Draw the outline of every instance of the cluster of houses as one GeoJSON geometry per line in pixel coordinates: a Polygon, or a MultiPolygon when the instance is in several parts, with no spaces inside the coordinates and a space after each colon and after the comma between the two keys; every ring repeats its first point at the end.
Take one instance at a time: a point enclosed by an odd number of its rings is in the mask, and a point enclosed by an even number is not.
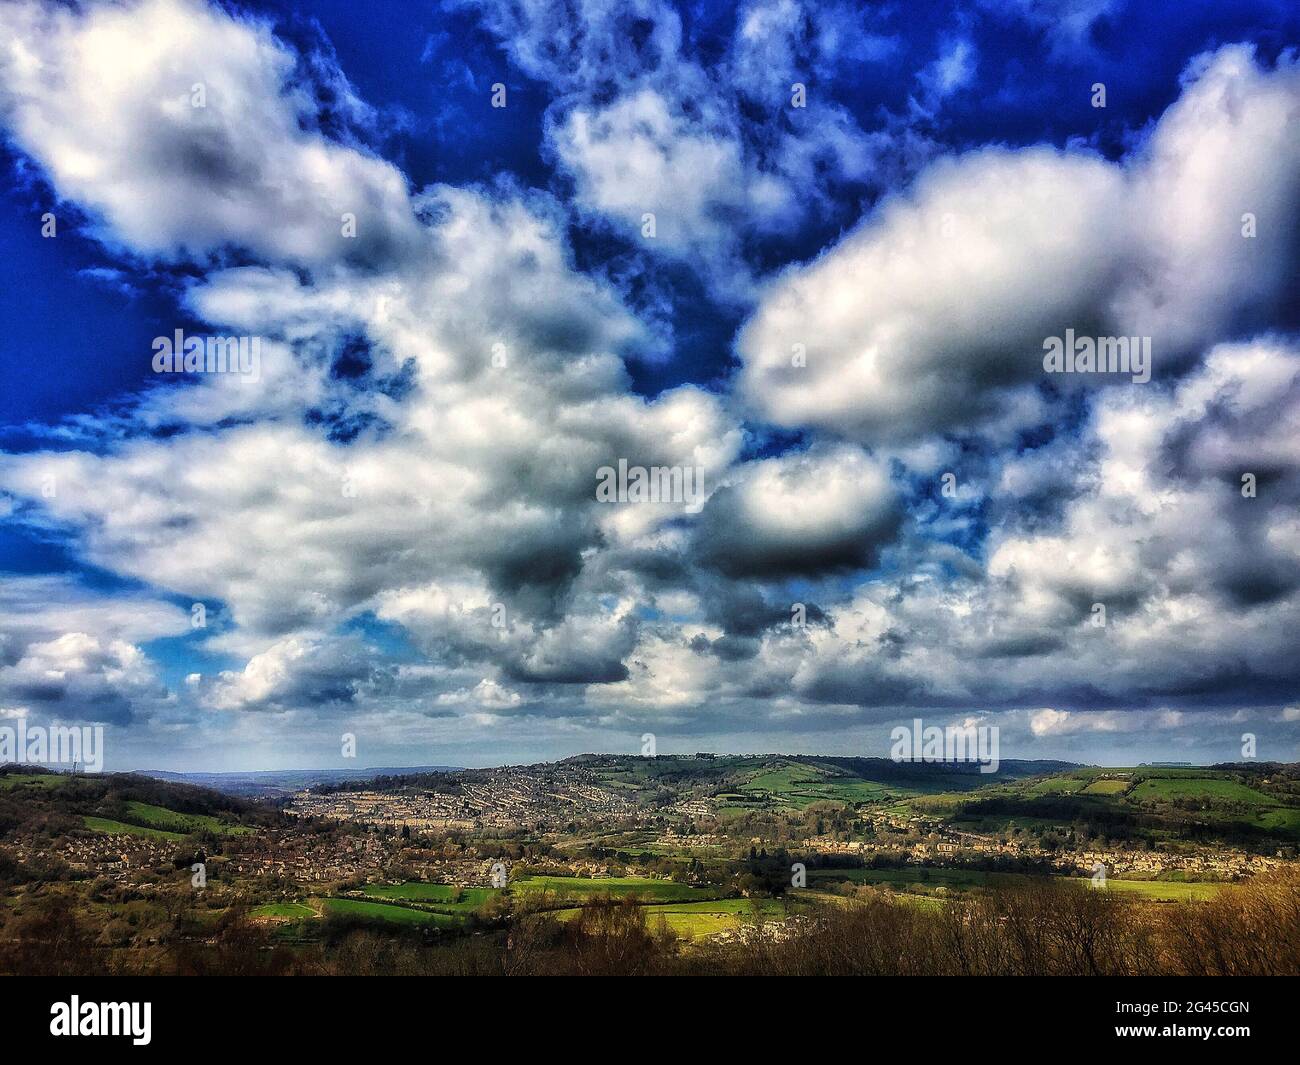
{"type": "MultiPolygon", "coordinates": [[[[1178,872],[1195,879],[1231,881],[1245,878],[1285,864],[1285,858],[1208,849],[1195,852],[1113,848],[1071,852],[1051,856],[1053,866],[1063,872],[1081,874],[1091,870],[1100,862],[1113,877],[1129,876],[1139,879],[1150,879],[1165,873],[1178,872]]],[[[842,840],[826,837],[809,838],[801,845],[807,850],[825,854],[870,855],[906,853],[909,862],[918,864],[939,863],[971,855],[1018,857],[1031,855],[1044,856],[1032,839],[1008,839],[946,829],[929,833],[926,838],[900,837],[894,840],[842,840]]]]}
{"type": "Polygon", "coordinates": [[[301,882],[342,881],[382,873],[393,862],[393,852],[384,840],[374,835],[314,838],[278,833],[273,846],[251,843],[229,855],[229,868],[236,873],[249,876],[268,875],[301,882]]]}
{"type": "Polygon", "coordinates": [[[107,876],[115,881],[124,882],[131,871],[171,863],[176,852],[176,844],[170,841],[128,834],[94,834],[62,837],[53,848],[47,841],[19,837],[10,847],[11,853],[22,864],[41,858],[56,858],[64,862],[73,870],[107,876]]]}
{"type": "Polygon", "coordinates": [[[390,791],[303,792],[296,795],[288,810],[291,814],[423,831],[493,827],[509,828],[559,825],[571,820],[593,818],[628,818],[642,815],[645,811],[630,799],[596,783],[590,771],[568,765],[546,775],[509,768],[487,771],[482,779],[461,779],[454,794],[418,788],[390,791]]]}
{"type": "Polygon", "coordinates": [[[678,833],[674,828],[669,828],[658,836],[656,843],[658,847],[669,850],[710,850],[732,844],[733,840],[729,837],[712,833],[678,833]]]}
{"type": "Polygon", "coordinates": [[[1055,865],[1065,871],[1083,873],[1101,863],[1111,877],[1131,876],[1136,879],[1151,879],[1163,873],[1178,872],[1195,879],[1228,881],[1244,879],[1285,864],[1281,858],[1252,854],[1220,852],[1187,854],[1156,851],[1126,851],[1110,849],[1076,853],[1056,860],[1055,865]]]}

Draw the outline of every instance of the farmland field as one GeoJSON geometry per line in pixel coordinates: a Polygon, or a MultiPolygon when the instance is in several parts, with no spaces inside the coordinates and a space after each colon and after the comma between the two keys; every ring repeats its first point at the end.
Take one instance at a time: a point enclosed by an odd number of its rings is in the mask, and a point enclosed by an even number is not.
{"type": "Polygon", "coordinates": [[[1232,780],[1202,777],[1198,778],[1156,778],[1143,780],[1134,790],[1132,797],[1137,800],[1154,799],[1166,800],[1182,798],[1205,798],[1269,806],[1276,805],[1276,800],[1261,792],[1232,780]]]}
{"type": "MultiPolygon", "coordinates": [[[[1035,878],[1025,874],[992,872],[942,867],[919,867],[898,869],[815,870],[809,873],[810,882],[822,887],[837,881],[848,881],[852,883],[886,884],[901,890],[919,890],[922,894],[939,887],[960,890],[990,886],[1031,883],[1035,878]]],[[[1203,899],[1214,896],[1224,886],[1218,883],[1174,881],[1139,881],[1111,879],[1106,882],[1111,890],[1134,894],[1156,901],[1203,899]]]]}
{"type": "Polygon", "coordinates": [[[15,774],[0,775],[0,790],[5,790],[23,786],[29,786],[47,789],[51,789],[59,787],[69,778],[65,775],[47,774],[15,774]]]}
{"type": "Polygon", "coordinates": [[[638,877],[614,877],[593,879],[551,876],[523,876],[511,885],[514,890],[522,892],[548,890],[563,897],[571,895],[586,896],[608,893],[619,897],[635,894],[650,902],[690,902],[707,900],[715,896],[715,892],[667,880],[638,877]]]}
{"type": "Polygon", "coordinates": [[[1027,787],[1027,792],[1032,795],[1044,795],[1075,794],[1081,791],[1087,786],[1088,782],[1075,775],[1071,774],[1051,777],[1034,782],[1027,787]]]}
{"type": "Polygon", "coordinates": [[[858,883],[899,885],[912,884],[933,887],[945,886],[956,887],[985,886],[991,879],[1012,877],[1016,874],[998,874],[979,870],[942,867],[929,867],[920,866],[909,868],[814,870],[809,873],[809,879],[814,882],[843,881],[858,883]]]}
{"type": "Polygon", "coordinates": [[[1100,779],[1092,782],[1082,789],[1081,794],[1090,795],[1116,795],[1123,794],[1131,784],[1130,780],[1108,779],[1100,779]]]}
{"type": "MultiPolygon", "coordinates": [[[[722,899],[702,902],[649,905],[644,908],[646,925],[653,933],[663,923],[674,933],[686,939],[694,939],[733,930],[754,917],[757,907],[766,919],[780,920],[786,916],[786,907],[779,900],[722,899]]],[[[555,916],[562,921],[573,920],[580,911],[576,907],[555,911],[555,916]]]]}
{"type": "Polygon", "coordinates": [[[698,903],[676,903],[646,908],[646,925],[653,931],[661,920],[675,933],[686,938],[696,938],[734,929],[754,916],[756,902],[764,917],[770,919],[782,919],[785,915],[785,907],[776,900],[727,899],[698,903]]]}
{"type": "Polygon", "coordinates": [[[315,912],[312,908],[301,902],[279,902],[263,905],[250,911],[250,917],[266,917],[296,919],[315,917],[315,912]]]}
{"type": "Polygon", "coordinates": [[[1161,901],[1203,900],[1213,897],[1225,886],[1219,883],[1199,882],[1107,880],[1107,885],[1110,890],[1136,894],[1145,898],[1161,901]]]}
{"type": "Polygon", "coordinates": [[[496,893],[495,889],[478,887],[458,887],[451,885],[420,882],[407,882],[399,884],[368,884],[362,891],[371,898],[398,900],[421,904],[442,912],[454,914],[466,914],[478,909],[485,902],[496,893]]]}
{"type": "Polygon", "coordinates": [[[757,774],[738,792],[732,801],[755,802],[769,800],[798,807],[807,806],[814,802],[828,800],[855,803],[879,801],[891,794],[907,793],[907,789],[897,788],[851,776],[838,774],[820,766],[798,763],[789,763],[757,774]]]}
{"type": "Polygon", "coordinates": [[[325,912],[330,915],[351,916],[403,924],[424,924],[453,925],[458,923],[456,918],[447,914],[401,906],[353,899],[329,898],[324,901],[325,912]]]}
{"type": "Polygon", "coordinates": [[[183,834],[203,830],[207,830],[219,834],[245,834],[251,830],[241,826],[231,826],[214,816],[179,813],[163,807],[133,801],[125,804],[130,823],[183,834]]]}
{"type": "Polygon", "coordinates": [[[1292,807],[1277,807],[1260,811],[1256,816],[1257,823],[1263,828],[1268,831],[1295,836],[1300,836],[1300,808],[1292,807]]]}
{"type": "Polygon", "coordinates": [[[174,841],[182,839],[183,835],[179,833],[136,825],[94,816],[87,816],[83,819],[86,827],[94,831],[109,834],[125,834],[174,841]]]}

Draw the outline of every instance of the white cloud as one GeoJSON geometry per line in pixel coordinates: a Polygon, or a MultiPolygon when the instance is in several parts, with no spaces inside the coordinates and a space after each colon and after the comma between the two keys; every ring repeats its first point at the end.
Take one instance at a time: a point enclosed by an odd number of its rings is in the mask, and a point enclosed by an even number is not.
{"type": "MultiPolygon", "coordinates": [[[[975,705],[1027,717],[1038,737],[1189,725],[1202,705],[1279,705],[1298,680],[1287,641],[1300,611],[1300,355],[1286,336],[1216,344],[1268,322],[1286,282],[1295,187],[1295,69],[1287,58],[1271,73],[1234,47],[1201,62],[1143,147],[1120,166],[1078,150],[988,148],[938,163],[821,257],[774,280],[740,339],[740,392],[758,418],[743,424],[730,397],[693,385],[637,396],[623,359],[659,349],[611,286],[579,272],[565,235],[571,219],[554,196],[513,186],[408,192],[397,169],[317,129],[296,56],[262,25],[184,0],[73,9],[12,4],[0,11],[0,113],[58,191],[96,214],[105,240],[143,258],[195,257],[207,267],[185,289],[186,310],[216,327],[266,335],[264,379],[252,390],[225,379],[148,390],[113,417],[64,425],[59,449],[0,455],[0,506],[10,521],[68,533],[78,559],[210,608],[202,653],[237,659],[201,667],[167,694],[144,645],[189,632],[187,612],[145,593],[92,593],[52,578],[0,580],[0,703],[149,715],[159,729],[227,729],[252,746],[276,741],[268,722],[350,716],[394,736],[491,737],[491,728],[538,729],[825,730],[927,708],[957,719],[975,705]],[[1148,388],[1105,389],[1060,401],[1040,394],[1042,337],[1085,322],[1154,332],[1172,370],[1148,388]],[[703,466],[709,498],[702,509],[597,504],[596,470],[618,462],[703,466]],[[360,346],[371,366],[354,381],[330,371],[345,344],[360,346]],[[1027,450],[1019,431],[1070,414],[1053,441],[1027,450]],[[363,243],[339,240],[334,215],[356,201],[363,243]],[[932,483],[946,469],[962,470],[957,496],[937,498],[932,483]],[[200,77],[209,89],[206,115],[179,109],[200,77]],[[355,630],[390,625],[401,655],[355,630]],[[800,442],[781,453],[770,423],[799,430],[800,442]],[[1239,217],[1256,211],[1260,236],[1241,239],[1239,217]],[[1243,471],[1259,475],[1254,499],[1239,491],[1243,471]],[[791,625],[794,598],[807,607],[807,628],[791,625]],[[1094,602],[1108,606],[1106,628],[1090,625],[1094,602]],[[251,251],[254,263],[230,266],[230,248],[251,251]]],[[[495,16],[527,24],[510,46],[525,72],[549,78],[563,93],[547,129],[583,209],[629,231],[655,210],[663,251],[747,291],[739,244],[801,218],[820,196],[819,172],[863,178],[875,149],[847,114],[830,108],[761,144],[699,66],[682,58],[680,19],[649,1],[644,45],[632,60],[623,8],[583,8],[595,31],[576,52],[555,51],[551,6],[529,2],[495,16]],[[612,48],[634,70],[609,98],[586,91],[612,48]]],[[[811,59],[863,62],[846,12],[816,18],[790,0],[743,5],[735,50],[792,79],[811,59]]],[[[938,97],[967,83],[974,59],[957,41],[927,75],[938,97]]]]}
{"type": "MultiPolygon", "coordinates": [[[[818,427],[871,443],[977,424],[1005,409],[1017,386],[1042,383],[1043,340],[1072,328],[1081,335],[1151,336],[1158,377],[1184,371],[1202,346],[1274,318],[1295,263],[1288,219],[1300,185],[1300,133],[1286,117],[1300,100],[1300,68],[1285,54],[1272,72],[1259,69],[1247,48],[1234,45],[1191,64],[1180,99],[1164,114],[1145,147],[1126,168],[1075,151],[983,149],[932,164],[907,195],[881,204],[862,226],[810,265],[791,270],[774,283],[740,337],[741,390],[759,413],[781,425],[818,427]],[[1242,237],[1242,215],[1255,212],[1262,227],[1255,238],[1242,237]],[[791,364],[796,343],[807,349],[807,366],[791,364]]],[[[1053,382],[1064,389],[1076,383],[1059,376],[1053,382]]]]}
{"type": "Polygon", "coordinates": [[[393,165],[313,131],[317,107],[297,71],[295,54],[274,38],[264,22],[232,17],[197,0],[138,0],[122,4],[91,1],[77,10],[30,0],[0,6],[0,112],[19,146],[41,164],[61,198],[74,201],[104,222],[103,236],[149,257],[202,259],[225,248],[245,248],[257,255],[318,266],[339,259],[369,262],[414,251],[419,237],[402,174],[393,165]],[[357,238],[342,237],[343,213],[356,215],[357,238]]]}
{"type": "Polygon", "coordinates": [[[696,546],[704,562],[734,576],[772,576],[861,568],[872,563],[882,545],[890,542],[901,521],[897,498],[885,467],[858,449],[850,447],[817,447],[805,453],[793,453],[750,463],[736,470],[732,484],[716,492],[702,514],[696,546]]]}
{"type": "MultiPolygon", "coordinates": [[[[751,207],[737,144],[693,127],[683,116],[670,113],[670,102],[652,89],[644,89],[594,113],[576,108],[552,134],[558,149],[578,180],[578,202],[621,220],[631,231],[641,230],[645,212],[653,212],[655,223],[654,239],[679,252],[729,238],[724,211],[747,212],[751,207]]],[[[761,191],[755,202],[762,205],[761,191]]]]}
{"type": "Polygon", "coordinates": [[[521,70],[553,87],[557,95],[546,115],[546,143],[575,185],[575,204],[588,219],[605,220],[644,255],[668,257],[695,270],[718,299],[743,307],[752,299],[754,272],[746,242],[781,240],[818,212],[833,216],[837,208],[827,191],[842,181],[881,184],[925,152],[921,138],[908,134],[897,142],[882,133],[863,131],[854,115],[817,88],[841,69],[877,61],[894,50],[894,39],[872,32],[874,17],[847,4],[809,4],[788,0],[753,0],[739,7],[729,50],[706,67],[685,48],[682,18],[672,5],[655,0],[569,5],[548,0],[509,4],[468,1],[521,70]],[[794,84],[813,87],[797,110],[790,106],[794,84]],[[642,237],[643,215],[654,214],[656,236],[642,237]],[[768,116],[784,110],[790,122],[772,121],[768,116]]]}
{"type": "Polygon", "coordinates": [[[0,666],[0,697],[16,698],[43,710],[47,716],[124,723],[132,718],[138,702],[157,702],[166,695],[153,666],[139,648],[123,640],[113,640],[81,631],[70,631],[50,640],[28,644],[14,662],[0,666]]]}
{"type": "Polygon", "coordinates": [[[1143,732],[1153,729],[1176,729],[1184,723],[1185,715],[1179,711],[1163,710],[1152,713],[1140,711],[1069,712],[1049,709],[1034,711],[1030,716],[1030,728],[1033,735],[1040,738],[1085,733],[1122,733],[1143,732]]]}
{"type": "Polygon", "coordinates": [[[977,54],[974,44],[966,38],[957,38],[946,43],[939,56],[919,73],[918,78],[922,92],[918,105],[924,112],[933,112],[945,98],[967,87],[974,77],[977,64],[977,54]]]}
{"type": "Polygon", "coordinates": [[[1124,237],[1120,177],[1105,163],[1077,154],[989,149],[935,165],[923,175],[910,196],[886,202],[863,226],[808,267],[794,269],[775,282],[742,333],[738,346],[744,362],[739,389],[765,417],[781,425],[810,425],[869,441],[886,441],[973,422],[994,413],[1001,390],[1041,378],[1041,341],[1076,319],[1114,271],[1114,246],[1124,237]]]}

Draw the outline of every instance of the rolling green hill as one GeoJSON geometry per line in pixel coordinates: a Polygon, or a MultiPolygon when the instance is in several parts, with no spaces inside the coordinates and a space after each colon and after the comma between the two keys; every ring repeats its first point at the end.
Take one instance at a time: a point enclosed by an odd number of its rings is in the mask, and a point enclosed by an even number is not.
{"type": "Polygon", "coordinates": [[[1300,841],[1300,790],[1297,786],[1297,767],[1258,764],[1196,768],[1129,767],[1125,768],[1079,768],[1020,782],[1002,783],[972,795],[950,796],[936,804],[954,825],[984,832],[1004,832],[1016,827],[1087,833],[1112,839],[1157,842],[1168,840],[1233,842],[1246,845],[1295,844],[1300,841]]]}

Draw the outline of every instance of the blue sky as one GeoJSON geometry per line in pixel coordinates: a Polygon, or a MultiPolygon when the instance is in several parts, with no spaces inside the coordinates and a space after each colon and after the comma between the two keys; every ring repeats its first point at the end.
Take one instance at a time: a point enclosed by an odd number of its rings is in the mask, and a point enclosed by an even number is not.
{"type": "Polygon", "coordinates": [[[1297,757],[1300,677],[1288,648],[1300,604],[1300,351],[1296,344],[1298,20],[1290,5],[1031,0],[923,5],[598,3],[296,4],[155,0],[67,5],[21,0],[0,12],[0,368],[0,714],[106,724],[110,768],[246,769],[341,764],[341,734],[356,734],[361,762],[495,764],[595,750],[638,752],[648,731],[664,750],[773,750],[885,755],[890,725],[915,718],[999,725],[1005,757],[1228,760],[1255,734],[1262,759],[1297,757]],[[1084,337],[1150,337],[1152,377],[1047,373],[1042,343],[1070,329],[1084,337]],[[257,339],[256,374],[156,373],[154,343],[176,334],[257,339]],[[665,503],[600,503],[596,471],[619,462],[700,470],[702,497],[665,503]]]}

